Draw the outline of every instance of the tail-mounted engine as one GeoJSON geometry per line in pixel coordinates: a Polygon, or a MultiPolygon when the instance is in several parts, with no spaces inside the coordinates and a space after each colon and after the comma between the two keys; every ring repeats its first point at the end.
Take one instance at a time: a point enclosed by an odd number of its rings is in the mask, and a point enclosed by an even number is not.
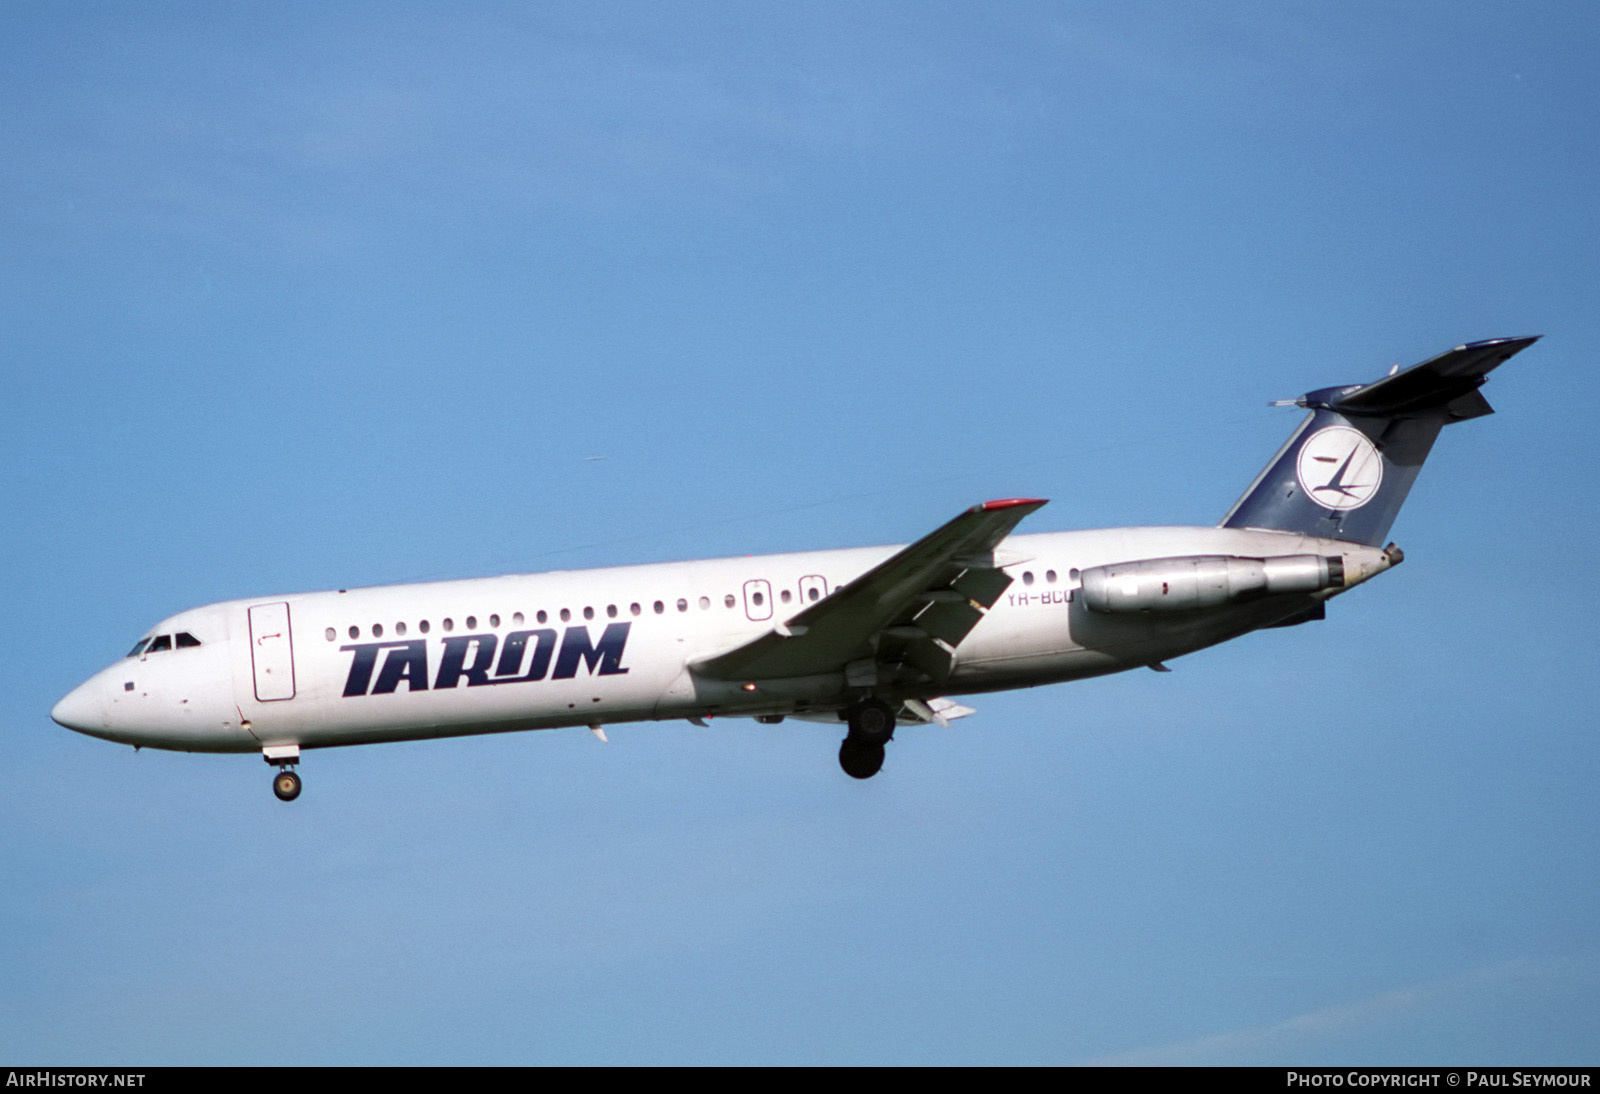
{"type": "Polygon", "coordinates": [[[1343,589],[1346,584],[1344,562],[1340,556],[1297,555],[1268,558],[1197,556],[1144,560],[1089,568],[1081,571],[1081,593],[1085,606],[1094,612],[1111,613],[1188,611],[1244,602],[1273,594],[1314,592],[1343,589]]]}

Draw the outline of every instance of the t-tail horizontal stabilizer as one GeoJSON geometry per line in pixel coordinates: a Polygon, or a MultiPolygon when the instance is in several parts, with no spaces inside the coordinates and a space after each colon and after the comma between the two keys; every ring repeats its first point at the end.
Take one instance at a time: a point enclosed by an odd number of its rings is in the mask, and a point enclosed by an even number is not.
{"type": "Polygon", "coordinates": [[[1490,371],[1537,340],[1536,336],[1489,340],[1459,346],[1439,356],[1365,384],[1319,389],[1293,401],[1311,412],[1221,522],[1222,527],[1289,531],[1377,546],[1383,542],[1442,426],[1494,412],[1479,390],[1490,371]]]}

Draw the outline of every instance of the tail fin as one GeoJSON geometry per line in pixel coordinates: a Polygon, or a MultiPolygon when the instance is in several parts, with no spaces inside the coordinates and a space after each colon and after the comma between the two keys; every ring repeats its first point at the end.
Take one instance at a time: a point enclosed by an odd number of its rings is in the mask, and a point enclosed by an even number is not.
{"type": "Polygon", "coordinates": [[[1490,371],[1537,340],[1537,336],[1470,343],[1367,384],[1328,388],[1309,393],[1291,403],[1312,411],[1221,522],[1222,527],[1281,530],[1378,546],[1382,544],[1440,430],[1445,425],[1494,412],[1479,390],[1490,371]]]}

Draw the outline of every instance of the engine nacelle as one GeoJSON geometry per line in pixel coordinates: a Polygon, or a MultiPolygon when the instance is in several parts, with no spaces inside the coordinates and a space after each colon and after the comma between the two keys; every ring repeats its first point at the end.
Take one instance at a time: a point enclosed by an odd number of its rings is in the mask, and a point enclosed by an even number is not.
{"type": "Polygon", "coordinates": [[[1194,556],[1144,560],[1090,568],[1081,571],[1081,594],[1086,607],[1096,612],[1113,613],[1164,611],[1189,611],[1237,603],[1277,593],[1306,593],[1345,587],[1344,565],[1341,556],[1295,555],[1266,558],[1222,556],[1194,556]]]}

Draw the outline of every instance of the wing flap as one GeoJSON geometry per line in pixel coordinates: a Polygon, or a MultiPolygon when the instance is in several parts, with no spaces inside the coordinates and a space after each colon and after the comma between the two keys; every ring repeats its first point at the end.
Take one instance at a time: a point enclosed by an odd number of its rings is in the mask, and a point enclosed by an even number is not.
{"type": "Polygon", "coordinates": [[[914,625],[932,638],[940,639],[951,646],[958,645],[983,617],[984,611],[969,600],[958,603],[939,603],[931,604],[914,618],[914,625]]]}
{"type": "Polygon", "coordinates": [[[993,606],[1011,583],[1011,578],[1000,569],[991,568],[985,569],[969,568],[951,584],[954,589],[986,610],[993,606]]]}

